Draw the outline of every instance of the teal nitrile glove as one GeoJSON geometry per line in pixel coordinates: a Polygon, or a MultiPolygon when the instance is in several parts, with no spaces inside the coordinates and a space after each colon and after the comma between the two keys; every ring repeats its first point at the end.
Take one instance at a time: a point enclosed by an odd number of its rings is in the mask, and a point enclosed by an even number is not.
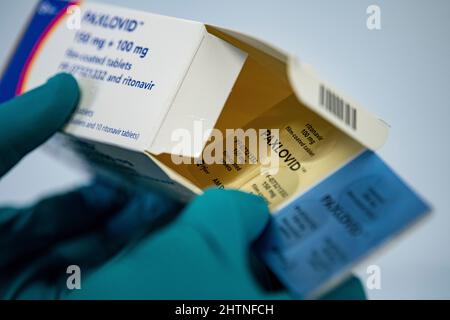
{"type": "MultiPolygon", "coordinates": [[[[143,298],[289,298],[287,293],[273,293],[263,290],[255,278],[248,258],[252,241],[258,237],[269,217],[268,211],[262,200],[254,196],[234,191],[212,190],[194,200],[173,222],[153,233],[148,232],[157,227],[161,218],[173,216],[179,210],[179,205],[159,195],[149,192],[136,192],[99,181],[90,186],[43,200],[33,206],[21,209],[8,208],[0,209],[0,298],[42,299],[47,298],[143,298]],[[82,289],[78,291],[69,291],[66,286],[66,267],[73,264],[79,265],[82,271],[82,289]]],[[[78,89],[73,78],[68,75],[61,75],[53,78],[44,86],[0,106],[0,173],[3,174],[27,153],[51,136],[69,117],[78,99],[78,89]]],[[[360,298],[363,293],[357,281],[353,280],[349,285],[344,284],[344,290],[335,289],[329,298],[360,298]]]]}
{"type": "Polygon", "coordinates": [[[67,193],[42,200],[30,207],[20,209],[6,208],[0,209],[0,282],[0,299],[56,299],[60,291],[66,288],[67,267],[76,264],[85,272],[106,263],[120,251],[130,247],[146,233],[164,223],[178,211],[178,204],[160,195],[151,193],[139,194],[126,189],[98,179],[91,185],[67,193]]]}
{"type": "MultiPolygon", "coordinates": [[[[170,217],[173,212],[178,210],[178,204],[157,194],[147,193],[144,197],[122,187],[118,187],[104,181],[96,181],[91,185],[63,194],[45,199],[32,206],[24,208],[0,208],[0,298],[17,298],[21,297],[34,299],[55,298],[61,289],[57,280],[74,260],[86,269],[104,262],[116,253],[122,247],[152,227],[165,222],[161,217],[170,217]],[[29,287],[37,289],[27,296],[21,292],[30,292],[29,287]]],[[[79,101],[79,89],[76,81],[70,74],[58,74],[42,86],[0,105],[0,178],[28,153],[43,143],[66,123],[79,101]]]]}
{"type": "Polygon", "coordinates": [[[79,97],[79,89],[76,81],[70,74],[59,74],[49,80],[46,84],[0,105],[0,178],[28,153],[46,141],[52,135],[65,124],[76,107],[79,97]]]}
{"type": "Polygon", "coordinates": [[[287,293],[270,293],[264,291],[252,273],[249,256],[251,243],[260,235],[268,220],[269,213],[264,201],[258,197],[237,191],[212,189],[205,192],[203,196],[198,197],[170,224],[141,239],[135,246],[123,252],[107,263],[85,275],[81,290],[70,291],[66,289],[63,293],[63,298],[80,299],[250,299],[289,298],[287,293]]]}
{"type": "MultiPolygon", "coordinates": [[[[286,299],[291,298],[287,291],[271,292],[264,290],[254,275],[250,258],[251,245],[261,233],[269,218],[269,210],[261,198],[237,191],[212,189],[195,199],[172,223],[140,240],[135,246],[123,252],[107,263],[87,274],[82,283],[82,289],[73,291],[66,290],[62,292],[62,298],[79,299],[286,299]]],[[[331,298],[351,299],[364,298],[364,293],[360,284],[353,279],[341,288],[335,289],[331,298]]]]}

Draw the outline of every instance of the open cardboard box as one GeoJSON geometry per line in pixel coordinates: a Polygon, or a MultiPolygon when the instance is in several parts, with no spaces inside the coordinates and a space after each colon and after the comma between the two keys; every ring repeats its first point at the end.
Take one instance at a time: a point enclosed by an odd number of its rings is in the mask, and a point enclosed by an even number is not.
{"type": "MultiPolygon", "coordinates": [[[[303,118],[316,121],[334,133],[326,155],[307,162],[302,176],[289,172],[285,176],[287,183],[296,182],[287,197],[270,207],[274,214],[259,247],[264,260],[291,291],[301,296],[317,292],[346,275],[350,267],[428,212],[430,208],[416,195],[374,154],[366,150],[375,150],[383,144],[388,134],[388,125],[370,113],[352,99],[318,77],[312,69],[294,57],[271,45],[242,33],[211,25],[88,2],[46,0],[39,3],[2,74],[0,85],[0,103],[40,85],[57,72],[70,72],[77,78],[81,88],[82,97],[77,110],[68,124],[52,141],[53,151],[68,154],[97,173],[104,173],[131,183],[138,183],[185,201],[202,192],[204,185],[196,180],[192,165],[176,165],[171,160],[172,152],[184,159],[200,159],[210,137],[202,134],[214,128],[223,130],[247,127],[262,117],[270,127],[274,110],[284,110],[276,116],[289,124],[303,118]],[[325,271],[318,271],[308,258],[330,245],[344,253],[347,258],[330,260],[325,271]],[[201,123],[200,138],[194,140],[191,148],[178,148],[173,133],[180,129],[196,137],[197,123],[201,123]],[[299,222],[299,208],[318,224],[319,230],[293,230],[292,226],[299,222]],[[348,215],[364,233],[349,235],[349,228],[335,215],[338,209],[348,215]],[[369,219],[360,205],[365,203],[374,208],[369,219]],[[308,232],[308,241],[303,241],[304,232],[308,232]]],[[[314,135],[317,130],[306,125],[314,135]]],[[[281,128],[280,124],[274,120],[274,127],[281,128]]],[[[243,186],[242,191],[253,191],[243,186]]]]}
{"type": "MultiPolygon", "coordinates": [[[[195,141],[190,149],[177,149],[172,134],[177,128],[195,133],[195,123],[201,122],[203,132],[212,129],[240,128],[250,121],[262,115],[285,98],[292,96],[290,108],[307,108],[340,131],[345,139],[352,141],[354,149],[376,149],[384,143],[388,132],[386,123],[372,115],[356,102],[319,78],[311,68],[294,57],[271,45],[248,35],[211,25],[88,2],[76,3],[55,0],[41,2],[11,60],[10,66],[24,65],[15,71],[10,67],[4,74],[11,84],[9,90],[1,94],[6,97],[26,91],[43,83],[49,77],[59,71],[72,72],[78,79],[83,94],[78,110],[64,130],[64,137],[59,137],[59,141],[74,150],[85,159],[85,163],[96,170],[113,172],[168,193],[186,201],[202,191],[202,186],[192,180],[185,165],[175,165],[170,160],[170,154],[177,150],[182,157],[199,158],[209,137],[205,134],[195,141]],[[81,21],[80,28],[69,28],[75,13],[81,21]]],[[[309,185],[319,181],[353,157],[347,156],[330,165],[313,179],[309,185]]]]}

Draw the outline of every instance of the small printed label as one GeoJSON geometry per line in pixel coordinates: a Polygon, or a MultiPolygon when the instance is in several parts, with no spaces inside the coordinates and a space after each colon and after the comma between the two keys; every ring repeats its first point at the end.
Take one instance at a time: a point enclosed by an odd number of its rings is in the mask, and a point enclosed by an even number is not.
{"type": "Polygon", "coordinates": [[[259,245],[260,253],[265,261],[284,284],[294,293],[301,297],[313,297],[328,284],[339,278],[354,265],[386,241],[410,225],[429,211],[429,207],[394,174],[377,155],[370,151],[366,151],[339,170],[274,214],[273,218],[259,245]]]}

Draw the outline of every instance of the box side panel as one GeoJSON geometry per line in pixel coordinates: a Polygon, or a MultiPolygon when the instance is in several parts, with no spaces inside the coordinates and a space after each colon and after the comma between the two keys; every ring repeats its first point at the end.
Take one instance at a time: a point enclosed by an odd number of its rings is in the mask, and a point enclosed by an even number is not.
{"type": "Polygon", "coordinates": [[[146,154],[109,145],[60,133],[55,136],[50,142],[48,147],[52,153],[72,164],[84,167],[96,174],[108,176],[120,180],[120,182],[132,185],[133,187],[140,186],[156,192],[160,192],[168,195],[180,201],[187,202],[196,195],[193,191],[174,181],[156,164],[146,154]]]}

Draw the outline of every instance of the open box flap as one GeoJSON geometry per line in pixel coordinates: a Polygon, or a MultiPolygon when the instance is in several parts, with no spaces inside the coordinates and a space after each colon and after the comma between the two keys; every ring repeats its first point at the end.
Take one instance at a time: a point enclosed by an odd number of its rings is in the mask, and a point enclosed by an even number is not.
{"type": "Polygon", "coordinates": [[[310,66],[303,64],[294,57],[266,42],[245,34],[219,27],[208,25],[206,27],[208,31],[246,52],[262,66],[269,69],[275,74],[279,75],[277,80],[286,81],[299,100],[303,104],[369,149],[375,150],[383,145],[388,135],[389,125],[368,111],[355,101],[319,78],[310,66]]]}
{"type": "Polygon", "coordinates": [[[213,129],[218,118],[247,57],[246,53],[205,31],[205,35],[195,55],[179,89],[152,144],[145,150],[153,154],[173,153],[187,157],[197,158],[201,155],[203,148],[209,137],[208,130],[213,129]],[[182,140],[190,143],[185,147],[179,147],[182,140]]]}

